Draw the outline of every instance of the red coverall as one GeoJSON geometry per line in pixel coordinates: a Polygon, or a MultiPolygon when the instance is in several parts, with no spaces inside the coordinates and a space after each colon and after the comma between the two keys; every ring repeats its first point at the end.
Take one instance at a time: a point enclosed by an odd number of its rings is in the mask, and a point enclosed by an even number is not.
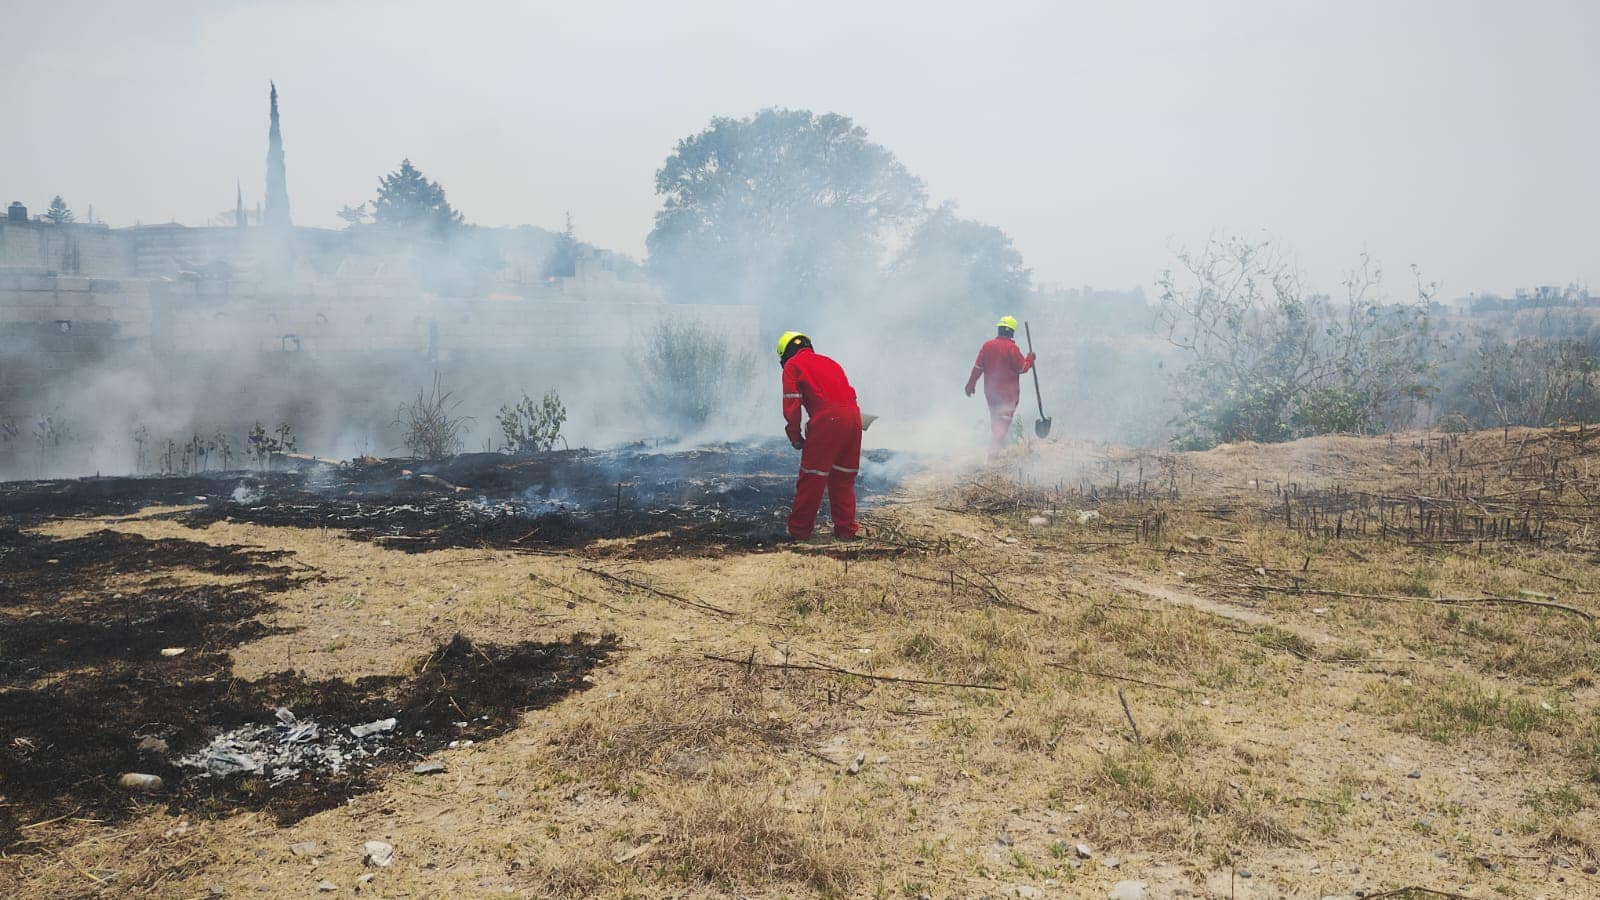
{"type": "Polygon", "coordinates": [[[787,437],[796,446],[803,444],[794,503],[788,523],[788,534],[802,541],[812,534],[825,486],[829,497],[834,532],[838,537],[853,538],[858,532],[854,486],[859,466],[863,425],[855,393],[841,367],[833,360],[814,352],[811,348],[801,348],[782,366],[783,404],[787,437]],[[802,405],[811,419],[802,439],[801,418],[802,405]]]}
{"type": "Polygon", "coordinates": [[[998,456],[1004,446],[1020,396],[1020,375],[1032,370],[1033,360],[1024,356],[1012,338],[998,336],[986,342],[980,350],[965,389],[968,396],[972,395],[980,377],[984,378],[984,390],[991,417],[991,437],[988,453],[991,460],[998,456]]]}

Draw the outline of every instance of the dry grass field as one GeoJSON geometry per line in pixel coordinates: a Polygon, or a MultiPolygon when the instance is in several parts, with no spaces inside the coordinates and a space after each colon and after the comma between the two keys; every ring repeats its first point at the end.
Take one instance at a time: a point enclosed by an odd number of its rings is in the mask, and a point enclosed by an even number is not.
{"type": "MultiPolygon", "coordinates": [[[[32,522],[10,535],[47,555],[73,541],[117,539],[176,549],[172,560],[83,572],[4,608],[13,623],[102,596],[185,590],[245,591],[260,600],[194,678],[260,685],[290,669],[306,682],[421,676],[436,650],[459,632],[479,646],[582,644],[604,657],[553,695],[469,744],[416,750],[444,771],[413,775],[412,761],[304,816],[259,799],[130,794],[116,803],[22,805],[16,784],[0,780],[0,802],[15,809],[0,881],[15,896],[1021,897],[1600,897],[1600,689],[1595,685],[1600,594],[1600,436],[1592,431],[1517,431],[1344,438],[1148,455],[1069,443],[1026,444],[996,470],[928,469],[870,510],[868,541],[633,555],[634,536],[542,553],[492,547],[408,552],[329,530],[219,520],[198,528],[159,509],[32,522]],[[252,563],[206,565],[196,545],[249,549],[252,563]],[[368,865],[363,844],[392,844],[392,865],[368,865]]],[[[11,761],[55,753],[16,721],[0,721],[11,761]]],[[[72,677],[65,663],[41,677],[13,675],[3,690],[48,693],[72,677]]],[[[138,675],[159,694],[163,662],[138,675]]],[[[37,576],[37,560],[7,574],[16,583],[37,576]]]]}

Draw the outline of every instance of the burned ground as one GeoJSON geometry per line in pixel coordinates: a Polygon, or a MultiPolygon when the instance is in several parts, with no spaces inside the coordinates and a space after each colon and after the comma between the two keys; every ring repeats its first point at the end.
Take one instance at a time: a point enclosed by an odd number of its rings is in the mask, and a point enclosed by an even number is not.
{"type": "MultiPolygon", "coordinates": [[[[168,515],[199,528],[223,520],[278,526],[338,529],[354,537],[414,553],[456,547],[578,550],[608,539],[649,536],[625,550],[641,558],[671,554],[715,555],[769,549],[781,539],[795,476],[796,456],[785,443],[757,445],[722,445],[671,453],[648,452],[642,445],[608,452],[566,451],[515,457],[499,454],[466,454],[439,461],[374,460],[333,465],[283,460],[300,471],[220,473],[176,478],[105,478],[0,484],[0,507],[9,520],[24,523],[56,517],[131,513],[147,505],[187,506],[168,515]]],[[[869,451],[857,489],[866,503],[892,489],[898,462],[888,451],[869,451]]]]}
{"type": "Polygon", "coordinates": [[[230,650],[275,632],[265,620],[277,596],[319,576],[292,564],[288,553],[173,539],[152,540],[108,529],[62,540],[4,527],[0,532],[0,720],[6,728],[0,752],[0,850],[27,850],[32,846],[28,825],[66,816],[110,822],[138,814],[150,801],[213,816],[244,809],[266,809],[282,823],[295,820],[380,785],[386,773],[453,740],[484,740],[513,727],[521,710],[545,706],[583,684],[581,678],[615,646],[612,640],[479,646],[459,636],[429,655],[408,675],[310,680],[290,670],[254,679],[234,678],[230,650]],[[270,720],[280,706],[333,729],[393,716],[398,726],[380,755],[331,778],[309,775],[275,786],[247,773],[210,781],[180,769],[173,761],[225,729],[270,720]],[[130,796],[116,781],[128,771],[158,775],[166,786],[152,795],[130,796]],[[195,575],[228,578],[218,584],[195,575]]]}

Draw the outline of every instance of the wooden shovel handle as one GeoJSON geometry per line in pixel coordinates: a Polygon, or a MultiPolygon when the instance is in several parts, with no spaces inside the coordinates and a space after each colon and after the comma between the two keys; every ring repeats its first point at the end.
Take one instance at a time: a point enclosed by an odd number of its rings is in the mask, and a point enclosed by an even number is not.
{"type": "MultiPolygon", "coordinates": [[[[1040,418],[1045,419],[1042,407],[1042,396],[1040,392],[1036,361],[1032,368],[1033,378],[1036,390],[1036,400],[1038,405],[1040,418]]],[[[1029,354],[1033,354],[1033,349],[1031,339],[1031,330],[1025,320],[1024,325],[1029,354]]]]}

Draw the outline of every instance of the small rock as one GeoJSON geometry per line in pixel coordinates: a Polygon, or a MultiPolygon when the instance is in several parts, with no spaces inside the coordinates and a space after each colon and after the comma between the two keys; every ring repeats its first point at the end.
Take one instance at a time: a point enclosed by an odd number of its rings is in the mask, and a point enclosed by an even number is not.
{"type": "Polygon", "coordinates": [[[512,799],[513,795],[511,791],[507,789],[501,789],[497,791],[497,798],[502,801],[509,801],[512,799]]]}
{"type": "Polygon", "coordinates": [[[1092,853],[1091,849],[1087,844],[1079,844],[1075,845],[1074,849],[1077,856],[1082,859],[1088,859],[1092,857],[1092,853]]]}
{"type": "Polygon", "coordinates": [[[428,761],[416,765],[413,769],[413,773],[421,775],[437,774],[441,774],[446,771],[446,767],[441,763],[434,761],[428,761]]]}
{"type": "Polygon", "coordinates": [[[220,897],[225,896],[225,889],[220,886],[211,886],[209,889],[210,896],[215,897],[220,897]]]}
{"type": "Polygon", "coordinates": [[[1413,779],[1421,779],[1421,774],[1420,770],[1415,769],[1408,773],[1407,777],[1413,779]]]}
{"type": "Polygon", "coordinates": [[[314,855],[318,849],[318,844],[314,841],[303,841],[289,845],[289,850],[293,856],[302,857],[314,855]]]}
{"type": "Polygon", "coordinates": [[[140,752],[156,754],[165,754],[168,750],[168,744],[164,739],[153,736],[144,736],[135,747],[140,752]]]}
{"type": "Polygon", "coordinates": [[[125,789],[143,792],[154,792],[162,789],[164,782],[160,776],[142,773],[126,773],[119,778],[119,785],[125,789]]]}
{"type": "Polygon", "coordinates": [[[1552,863],[1557,867],[1565,869],[1569,869],[1573,867],[1572,861],[1568,857],[1558,855],[1552,858],[1552,863]]]}
{"type": "Polygon", "coordinates": [[[1120,858],[1116,856],[1103,857],[1100,864],[1108,868],[1117,868],[1121,862],[1120,858]]]}
{"type": "Polygon", "coordinates": [[[1044,893],[1041,889],[1027,885],[1018,885],[1013,887],[1013,895],[1020,898],[1028,898],[1028,900],[1037,900],[1044,897],[1044,893]]]}
{"type": "Polygon", "coordinates": [[[1240,878],[1244,879],[1248,879],[1252,878],[1252,872],[1247,869],[1240,869],[1237,874],[1240,878]]]}
{"type": "Polygon", "coordinates": [[[447,748],[453,750],[466,748],[472,746],[475,742],[469,739],[467,740],[453,740],[448,743],[447,748]]]}
{"type": "Polygon", "coordinates": [[[905,777],[904,782],[907,786],[914,787],[919,787],[925,784],[925,780],[922,776],[916,775],[909,775],[905,777]]]}
{"type": "Polygon", "coordinates": [[[1502,829],[1497,827],[1493,829],[1493,834],[1500,837],[1503,833],[1502,829]]]}
{"type": "Polygon", "coordinates": [[[1587,865],[1582,868],[1583,873],[1592,875],[1600,873],[1600,868],[1592,864],[1591,865],[1587,865]]]}
{"type": "Polygon", "coordinates": [[[1439,850],[1434,853],[1436,858],[1447,860],[1450,859],[1451,854],[1446,850],[1439,850]]]}
{"type": "Polygon", "coordinates": [[[858,753],[847,768],[847,773],[851,775],[859,774],[865,761],[866,757],[865,753],[858,753]]]}
{"type": "Polygon", "coordinates": [[[1144,881],[1124,880],[1116,883],[1108,894],[1108,900],[1147,900],[1148,894],[1148,885],[1144,881]]]}
{"type": "Polygon", "coordinates": [[[1033,516],[1028,519],[1028,524],[1033,527],[1042,527],[1049,524],[1049,520],[1043,516],[1033,516]]]}
{"type": "Polygon", "coordinates": [[[375,878],[375,873],[365,873],[359,876],[358,876],[356,880],[358,884],[367,884],[375,878]]]}
{"type": "Polygon", "coordinates": [[[996,846],[1004,848],[1012,846],[1013,842],[1009,837],[1001,836],[995,839],[996,846]]]}
{"type": "Polygon", "coordinates": [[[185,653],[187,648],[178,647],[172,648],[165,648],[160,651],[160,656],[168,658],[172,658],[180,656],[185,653]]]}
{"type": "Polygon", "coordinates": [[[338,886],[330,881],[324,880],[318,883],[317,888],[318,891],[327,892],[333,892],[338,890],[338,886]]]}
{"type": "Polygon", "coordinates": [[[386,842],[372,840],[363,843],[364,859],[367,864],[378,867],[386,867],[393,862],[393,847],[386,842]]]}

